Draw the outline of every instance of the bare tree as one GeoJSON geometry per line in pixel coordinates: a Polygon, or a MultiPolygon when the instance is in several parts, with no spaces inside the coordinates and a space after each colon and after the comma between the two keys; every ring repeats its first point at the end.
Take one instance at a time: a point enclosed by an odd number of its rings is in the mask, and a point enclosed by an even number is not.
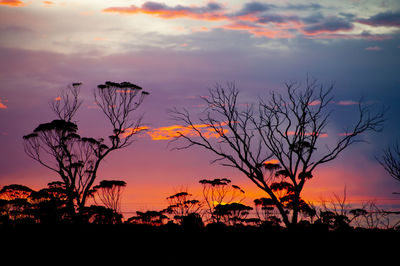
{"type": "Polygon", "coordinates": [[[400,181],[400,147],[399,143],[397,143],[392,147],[388,147],[388,148],[384,150],[384,155],[383,153],[382,159],[377,159],[379,163],[383,166],[387,173],[391,176],[398,181],[400,181]]]}
{"type": "Polygon", "coordinates": [[[25,151],[27,155],[49,169],[57,173],[65,185],[66,192],[68,197],[68,205],[71,212],[78,212],[84,207],[93,184],[97,177],[97,172],[102,161],[111,152],[126,147],[133,142],[133,138],[141,129],[141,117],[136,118],[132,115],[141,104],[148,93],[138,86],[128,82],[117,83],[108,81],[98,86],[95,90],[95,98],[97,104],[106,116],[114,129],[109,137],[109,145],[103,138],[97,139],[90,137],[81,137],[78,133],[78,126],[73,120],[81,104],[79,94],[81,83],[74,83],[70,86],[57,97],[55,102],[50,105],[58,119],[48,123],[41,124],[30,134],[23,137],[25,151]]]}
{"type": "Polygon", "coordinates": [[[381,131],[383,123],[383,112],[372,114],[369,108],[360,102],[358,106],[358,119],[351,128],[344,132],[333,146],[327,148],[323,151],[316,152],[320,138],[326,134],[332,98],[331,93],[333,85],[326,89],[315,80],[308,79],[305,88],[301,89],[298,83],[286,84],[287,95],[273,92],[268,101],[260,99],[257,108],[251,104],[239,104],[238,99],[239,92],[233,84],[228,84],[226,88],[217,84],[214,89],[209,90],[209,97],[202,97],[207,107],[197,122],[186,108],[182,110],[175,109],[171,111],[172,118],[192,130],[189,134],[181,132],[173,141],[183,140],[183,144],[177,145],[174,149],[186,149],[196,145],[210,151],[218,157],[212,162],[221,162],[222,165],[236,168],[269,196],[282,216],[282,220],[287,227],[297,224],[299,213],[304,202],[300,196],[306,182],[313,177],[312,173],[319,166],[335,159],[341,153],[352,144],[360,140],[358,136],[363,133],[370,131],[381,131]],[[280,198],[271,186],[277,177],[284,180],[286,195],[280,198]],[[275,160],[281,169],[277,176],[266,174],[265,163],[271,159],[275,160]],[[199,126],[199,122],[214,132],[218,138],[210,139],[199,126]]]}

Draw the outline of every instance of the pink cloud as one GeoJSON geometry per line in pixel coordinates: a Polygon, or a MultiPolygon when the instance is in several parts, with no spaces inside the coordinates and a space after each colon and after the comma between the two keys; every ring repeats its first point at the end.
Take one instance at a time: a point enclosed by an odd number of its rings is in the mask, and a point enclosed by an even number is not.
{"type": "Polygon", "coordinates": [[[8,108],[1,100],[0,98],[0,109],[7,109],[8,108]]]}
{"type": "Polygon", "coordinates": [[[340,136],[347,136],[352,135],[352,133],[344,132],[337,134],[340,136]]]}
{"type": "Polygon", "coordinates": [[[226,30],[233,30],[246,31],[251,34],[258,37],[279,38],[293,38],[296,36],[284,30],[282,30],[278,28],[274,29],[270,29],[259,25],[245,22],[234,22],[220,27],[226,30]]]}
{"type": "Polygon", "coordinates": [[[346,106],[352,105],[356,105],[359,103],[351,100],[343,100],[336,103],[339,105],[346,106]]]}
{"type": "Polygon", "coordinates": [[[379,51],[383,49],[382,47],[378,46],[373,46],[365,48],[365,50],[370,51],[379,51]]]}
{"type": "Polygon", "coordinates": [[[313,101],[308,104],[310,106],[314,106],[322,104],[321,103],[321,101],[319,100],[315,100],[313,101]]]}

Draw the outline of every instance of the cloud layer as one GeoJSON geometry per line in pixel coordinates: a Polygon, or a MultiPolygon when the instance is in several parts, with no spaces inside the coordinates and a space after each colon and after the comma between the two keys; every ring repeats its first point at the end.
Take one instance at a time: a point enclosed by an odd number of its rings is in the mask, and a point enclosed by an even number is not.
{"type": "Polygon", "coordinates": [[[102,12],[134,15],[141,13],[150,15],[165,19],[183,18],[210,21],[223,21],[226,23],[215,27],[227,30],[245,31],[254,36],[261,36],[271,38],[293,38],[299,35],[329,39],[334,38],[347,38],[351,39],[358,38],[379,39],[383,36],[374,37],[375,35],[365,30],[360,32],[360,25],[398,27],[400,27],[400,12],[394,12],[390,11],[376,14],[368,18],[361,19],[350,13],[341,12],[326,15],[321,11],[325,8],[320,4],[312,3],[281,6],[260,2],[255,1],[245,3],[237,10],[231,10],[215,2],[210,3],[204,6],[186,6],[182,5],[170,6],[164,3],[152,2],[145,2],[141,7],[133,5],[126,7],[107,7],[102,12]],[[304,15],[293,15],[303,11],[309,11],[304,15]]]}

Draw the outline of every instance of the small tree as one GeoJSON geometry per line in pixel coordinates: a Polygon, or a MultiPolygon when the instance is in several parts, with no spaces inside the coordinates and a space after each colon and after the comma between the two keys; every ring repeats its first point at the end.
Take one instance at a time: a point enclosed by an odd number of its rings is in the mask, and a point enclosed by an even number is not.
{"type": "Polygon", "coordinates": [[[187,128],[191,129],[190,133],[180,132],[174,141],[181,140],[186,144],[177,146],[176,149],[184,149],[194,146],[199,146],[213,153],[217,158],[212,162],[221,162],[223,166],[234,167],[240,171],[271,198],[279,212],[285,225],[291,227],[297,224],[302,205],[301,194],[306,183],[313,177],[313,173],[320,165],[330,162],[355,142],[360,141],[357,137],[361,134],[371,131],[381,131],[383,123],[383,112],[372,114],[369,108],[360,102],[358,106],[358,120],[340,136],[334,145],[324,150],[319,148],[319,142],[322,136],[326,136],[326,130],[331,112],[330,107],[333,99],[330,95],[333,85],[326,89],[315,80],[308,79],[305,87],[302,91],[297,83],[286,84],[286,95],[272,92],[268,101],[260,99],[257,106],[250,104],[242,104],[237,101],[239,93],[234,84],[228,84],[227,89],[219,85],[210,90],[209,97],[202,97],[207,107],[196,122],[186,109],[181,110],[175,109],[171,112],[173,118],[187,128]],[[286,190],[291,198],[279,198],[265,175],[264,163],[271,159],[275,159],[282,169],[281,175],[290,186],[286,186],[286,190]],[[215,141],[202,131],[205,126],[219,137],[215,141]],[[287,212],[288,200],[290,200],[290,213],[287,212]]]}
{"type": "Polygon", "coordinates": [[[138,215],[130,217],[127,221],[127,223],[136,224],[142,224],[154,226],[160,226],[164,224],[164,221],[168,219],[168,218],[164,213],[164,211],[148,211],[144,212],[138,211],[135,213],[138,215]]]}
{"type": "Polygon", "coordinates": [[[168,197],[167,198],[169,205],[166,209],[165,212],[173,215],[173,218],[180,224],[182,224],[183,219],[188,216],[192,215],[197,214],[200,216],[199,213],[202,207],[199,201],[195,199],[192,198],[192,194],[189,193],[185,191],[182,191],[168,197]]]}
{"type": "Polygon", "coordinates": [[[281,221],[277,216],[278,214],[276,210],[274,202],[269,198],[260,198],[254,200],[255,209],[258,220],[263,224],[267,224],[274,225],[278,226],[281,222],[281,221]]]}
{"type": "Polygon", "coordinates": [[[23,137],[26,154],[47,168],[57,173],[65,185],[66,192],[68,199],[68,207],[71,213],[79,212],[84,208],[93,184],[97,177],[97,172],[102,161],[113,151],[129,146],[133,140],[133,136],[143,129],[141,125],[141,117],[137,118],[133,117],[134,113],[141,104],[148,93],[138,86],[128,82],[117,83],[108,81],[98,86],[94,92],[96,103],[107,117],[112,127],[112,133],[109,137],[109,144],[103,138],[81,137],[78,133],[78,126],[73,120],[82,102],[78,99],[81,83],[74,83],[61,93],[61,96],[51,103],[51,108],[55,114],[57,119],[45,124],[41,124],[31,133],[23,137]]]}
{"type": "Polygon", "coordinates": [[[252,207],[245,205],[241,203],[233,202],[234,203],[225,204],[221,204],[216,206],[214,211],[214,215],[218,217],[221,217],[222,221],[223,222],[228,225],[237,225],[242,224],[246,222],[246,219],[249,214],[249,211],[253,209],[252,207]]]}
{"type": "Polygon", "coordinates": [[[99,185],[93,187],[92,193],[95,203],[97,197],[106,208],[110,209],[116,213],[121,213],[121,197],[124,187],[126,187],[126,182],[118,180],[102,180],[99,185]]]}
{"type": "Polygon", "coordinates": [[[220,218],[219,212],[215,212],[217,206],[234,202],[240,203],[244,198],[244,191],[239,186],[231,184],[231,180],[226,178],[216,179],[203,179],[199,181],[203,188],[203,197],[206,204],[208,208],[208,213],[211,222],[219,222],[221,217],[220,218]]]}
{"type": "Polygon", "coordinates": [[[7,185],[3,187],[0,191],[0,198],[3,199],[7,200],[22,199],[27,199],[31,194],[31,193],[35,191],[26,186],[17,184],[10,184],[12,185],[7,185]]]}
{"type": "Polygon", "coordinates": [[[2,214],[9,217],[7,218],[15,221],[20,219],[20,221],[30,219],[32,217],[29,211],[31,207],[31,203],[29,201],[29,196],[35,191],[30,188],[26,186],[17,184],[10,184],[12,185],[7,185],[3,187],[0,191],[0,198],[2,201],[0,205],[2,205],[2,214]]]}
{"type": "Polygon", "coordinates": [[[32,192],[28,199],[32,203],[31,210],[36,222],[46,224],[55,224],[63,222],[70,221],[71,217],[67,211],[66,206],[67,201],[67,197],[65,191],[65,187],[63,183],[58,181],[49,183],[47,188],[44,188],[36,192],[32,192]]]}

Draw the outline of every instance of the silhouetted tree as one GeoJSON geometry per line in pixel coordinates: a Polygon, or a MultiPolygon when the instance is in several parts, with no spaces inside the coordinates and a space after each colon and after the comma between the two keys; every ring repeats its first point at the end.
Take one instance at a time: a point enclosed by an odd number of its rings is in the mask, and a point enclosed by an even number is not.
{"type": "Polygon", "coordinates": [[[195,199],[192,199],[192,194],[185,191],[182,191],[168,197],[167,198],[169,205],[165,210],[166,213],[172,214],[174,219],[180,224],[182,224],[184,218],[190,215],[193,219],[196,216],[190,214],[196,214],[200,217],[199,213],[202,207],[199,201],[195,199]]]}
{"type": "Polygon", "coordinates": [[[32,192],[35,192],[32,189],[26,186],[17,184],[10,184],[12,185],[7,185],[3,187],[0,191],[0,198],[3,199],[9,200],[20,199],[26,199],[30,196],[32,192]]]}
{"type": "Polygon", "coordinates": [[[30,188],[26,186],[17,184],[10,184],[12,185],[7,185],[3,187],[0,191],[0,199],[2,199],[2,212],[4,216],[9,216],[3,219],[21,222],[31,222],[32,216],[30,212],[31,203],[28,200],[29,196],[35,191],[30,188]]]}
{"type": "Polygon", "coordinates": [[[55,224],[63,222],[69,222],[72,218],[70,214],[67,209],[67,195],[65,189],[65,185],[61,182],[56,181],[49,183],[47,188],[44,188],[36,192],[32,192],[29,199],[32,204],[31,211],[36,221],[36,222],[44,224],[55,224]]]}
{"type": "Polygon", "coordinates": [[[105,206],[92,205],[88,207],[85,207],[81,213],[83,217],[85,222],[93,224],[114,224],[121,223],[122,221],[122,215],[114,211],[113,209],[105,207],[105,206]]]}
{"type": "MultiPolygon", "coordinates": [[[[347,201],[347,195],[346,188],[344,188],[343,197],[336,194],[329,200],[322,200],[319,205],[319,213],[316,207],[313,207],[316,213],[317,220],[314,222],[317,224],[323,224],[330,230],[347,229],[353,227],[361,227],[371,229],[386,229],[390,227],[390,221],[389,216],[393,212],[387,212],[377,207],[374,201],[368,201],[364,203],[358,208],[353,208],[347,201]]],[[[394,223],[393,227],[398,224],[394,223]]]]}
{"type": "Polygon", "coordinates": [[[223,204],[228,204],[234,201],[240,203],[244,198],[244,191],[239,186],[231,184],[231,180],[226,178],[218,178],[214,179],[203,179],[199,181],[203,188],[202,191],[204,200],[208,208],[208,213],[210,217],[210,222],[219,222],[221,217],[220,217],[218,212],[215,212],[216,207],[223,204]]]}
{"type": "Polygon", "coordinates": [[[378,159],[378,162],[383,166],[387,173],[395,179],[395,180],[400,181],[400,146],[397,142],[393,147],[388,147],[388,148],[384,150],[384,153],[381,159],[378,159]]]}
{"type": "Polygon", "coordinates": [[[68,199],[68,207],[71,213],[79,212],[84,207],[93,184],[97,177],[97,172],[102,161],[111,152],[126,147],[132,143],[134,135],[143,129],[141,125],[141,117],[137,118],[133,117],[134,113],[141,104],[147,92],[143,91],[141,87],[128,82],[117,83],[109,81],[97,86],[94,93],[96,103],[107,117],[112,126],[112,133],[109,137],[109,144],[105,144],[104,138],[97,139],[90,137],[81,137],[78,133],[78,127],[73,120],[76,113],[81,104],[79,94],[81,83],[74,83],[61,93],[61,97],[51,103],[51,107],[57,118],[49,123],[41,124],[31,133],[24,137],[24,145],[26,154],[44,166],[58,174],[65,185],[66,192],[68,199]]]}
{"type": "Polygon", "coordinates": [[[187,215],[182,217],[181,224],[185,229],[194,230],[205,227],[204,226],[204,223],[200,214],[198,213],[191,213],[187,215]]]}
{"type": "Polygon", "coordinates": [[[399,212],[386,211],[378,207],[378,206],[375,202],[371,200],[366,202],[362,204],[361,208],[351,211],[353,215],[357,215],[357,219],[356,224],[362,227],[370,229],[383,229],[396,228],[400,223],[397,217],[394,222],[390,220],[393,214],[399,214],[399,212]]]}
{"type": "Polygon", "coordinates": [[[127,223],[140,224],[144,224],[154,226],[159,226],[164,224],[164,221],[168,219],[168,218],[164,213],[164,211],[148,211],[144,212],[138,211],[135,213],[138,215],[130,217],[127,221],[127,223]]]}
{"type": "Polygon", "coordinates": [[[174,141],[181,140],[186,144],[176,146],[176,149],[186,149],[193,146],[199,146],[214,153],[217,157],[213,162],[220,162],[225,166],[237,168],[258,187],[267,193],[274,203],[287,227],[297,224],[302,201],[300,196],[306,182],[312,178],[314,170],[319,166],[333,160],[352,144],[361,140],[356,137],[368,131],[381,131],[383,123],[383,112],[372,114],[369,108],[360,102],[358,106],[358,120],[340,136],[335,144],[324,151],[320,150],[316,152],[320,138],[324,136],[330,113],[331,93],[333,85],[326,89],[315,80],[307,79],[306,87],[302,91],[297,83],[286,84],[287,95],[273,92],[268,101],[260,99],[257,107],[251,104],[241,104],[237,101],[239,93],[234,84],[228,84],[227,89],[219,85],[210,90],[209,96],[202,98],[207,106],[198,121],[194,121],[192,115],[185,109],[181,110],[175,109],[171,111],[172,117],[191,130],[190,134],[181,131],[174,141]],[[281,168],[280,176],[290,185],[290,198],[291,210],[288,214],[286,206],[287,202],[279,198],[271,187],[274,180],[266,180],[264,163],[273,158],[281,168]],[[217,138],[209,138],[209,131],[203,133],[204,124],[217,138]]]}
{"type": "Polygon", "coordinates": [[[10,222],[9,209],[8,200],[2,199],[0,199],[0,224],[8,224],[10,222]]]}
{"type": "Polygon", "coordinates": [[[121,195],[124,187],[126,187],[126,182],[118,180],[102,180],[99,185],[93,187],[92,194],[96,203],[96,198],[100,199],[101,203],[107,208],[112,210],[116,213],[121,213],[121,195]]]}
{"type": "Polygon", "coordinates": [[[275,205],[271,198],[260,198],[254,200],[256,215],[258,217],[259,223],[264,224],[268,224],[278,226],[281,222],[281,221],[277,216],[275,205]]]}
{"type": "Polygon", "coordinates": [[[246,219],[249,214],[249,211],[253,209],[252,207],[245,205],[241,203],[233,202],[234,203],[225,204],[221,204],[216,206],[214,211],[214,215],[222,218],[222,222],[223,222],[228,225],[235,225],[242,224],[246,222],[246,219]]]}

